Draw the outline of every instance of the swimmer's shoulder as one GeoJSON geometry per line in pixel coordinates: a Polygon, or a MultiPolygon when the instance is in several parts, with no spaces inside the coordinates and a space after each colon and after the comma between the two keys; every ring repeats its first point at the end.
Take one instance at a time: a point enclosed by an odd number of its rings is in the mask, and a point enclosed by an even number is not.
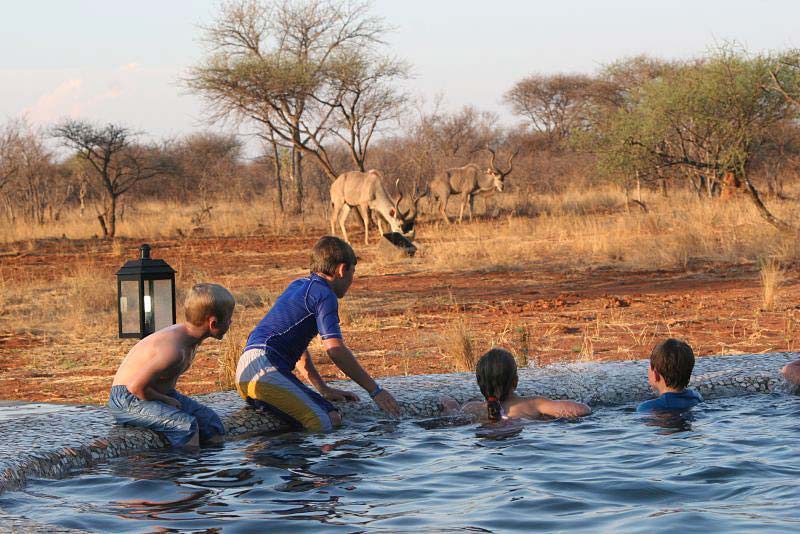
{"type": "Polygon", "coordinates": [[[508,407],[508,416],[512,418],[521,418],[534,419],[542,417],[542,414],[538,406],[543,402],[548,402],[548,398],[536,396],[521,398],[512,405],[508,407]]]}

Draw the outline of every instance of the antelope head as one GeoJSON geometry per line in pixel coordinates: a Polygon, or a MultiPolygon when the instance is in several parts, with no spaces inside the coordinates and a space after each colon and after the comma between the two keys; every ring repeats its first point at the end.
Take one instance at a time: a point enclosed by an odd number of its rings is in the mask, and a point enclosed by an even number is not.
{"type": "Polygon", "coordinates": [[[505,177],[510,174],[513,168],[513,159],[520,151],[519,147],[510,157],[507,164],[508,168],[505,172],[495,166],[496,155],[494,150],[487,146],[486,149],[491,155],[490,167],[486,170],[485,174],[493,178],[493,187],[499,192],[503,191],[505,177]]]}
{"type": "Polygon", "coordinates": [[[399,178],[395,183],[398,193],[394,205],[399,218],[403,221],[401,227],[403,235],[409,239],[413,239],[415,236],[414,226],[419,212],[419,201],[429,193],[427,185],[424,191],[420,192],[419,183],[416,183],[411,198],[411,205],[407,212],[402,212],[399,207],[400,203],[403,199],[403,195],[399,187],[399,178]]]}

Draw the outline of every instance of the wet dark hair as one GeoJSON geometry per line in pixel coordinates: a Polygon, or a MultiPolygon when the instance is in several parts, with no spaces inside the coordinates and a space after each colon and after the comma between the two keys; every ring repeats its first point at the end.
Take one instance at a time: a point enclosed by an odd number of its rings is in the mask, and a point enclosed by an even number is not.
{"type": "Polygon", "coordinates": [[[689,382],[694,365],[695,359],[692,349],[687,343],[673,338],[669,338],[656,346],[653,350],[650,356],[650,366],[663,377],[665,382],[668,387],[682,389],[687,387],[689,382]]]}
{"type": "Polygon", "coordinates": [[[348,270],[357,264],[357,258],[351,246],[343,240],[334,236],[322,236],[311,250],[310,267],[311,272],[323,273],[329,276],[333,276],[338,265],[344,263],[348,270]]]}
{"type": "Polygon", "coordinates": [[[488,416],[490,421],[499,421],[501,417],[501,403],[506,400],[516,386],[517,376],[517,368],[515,360],[511,353],[505,350],[495,348],[484,354],[479,360],[476,367],[476,377],[481,392],[487,401],[488,416]]]}

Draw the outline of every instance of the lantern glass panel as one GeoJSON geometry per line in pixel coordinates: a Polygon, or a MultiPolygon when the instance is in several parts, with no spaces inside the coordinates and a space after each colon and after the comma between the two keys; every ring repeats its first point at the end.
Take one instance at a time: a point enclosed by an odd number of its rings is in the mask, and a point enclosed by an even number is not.
{"type": "Polygon", "coordinates": [[[159,330],[173,324],[173,280],[155,280],[153,283],[153,309],[155,330],[159,330]]]}
{"type": "Polygon", "coordinates": [[[144,315],[144,334],[147,335],[155,331],[154,325],[153,300],[153,280],[144,280],[143,291],[143,295],[144,303],[143,301],[144,315]]]}
{"type": "Polygon", "coordinates": [[[140,330],[139,301],[139,282],[135,280],[126,280],[121,282],[119,307],[121,316],[122,334],[138,334],[140,330]]]}

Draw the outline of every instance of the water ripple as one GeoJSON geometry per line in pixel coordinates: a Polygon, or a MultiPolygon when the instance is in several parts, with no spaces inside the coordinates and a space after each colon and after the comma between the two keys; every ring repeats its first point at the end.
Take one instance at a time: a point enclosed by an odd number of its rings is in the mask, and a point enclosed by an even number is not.
{"type": "Polygon", "coordinates": [[[584,420],[539,422],[500,429],[449,421],[360,421],[330,435],[295,433],[253,437],[195,454],[172,451],[152,451],[110,461],[90,471],[79,471],[70,479],[33,481],[24,491],[0,495],[0,506],[8,512],[63,526],[106,532],[188,532],[205,531],[246,532],[262,530],[384,532],[598,531],[678,530],[688,532],[769,530],[791,532],[800,530],[800,486],[795,482],[800,465],[796,445],[800,399],[786,394],[717,400],[704,404],[689,417],[645,417],[627,408],[603,408],[584,420]]]}

